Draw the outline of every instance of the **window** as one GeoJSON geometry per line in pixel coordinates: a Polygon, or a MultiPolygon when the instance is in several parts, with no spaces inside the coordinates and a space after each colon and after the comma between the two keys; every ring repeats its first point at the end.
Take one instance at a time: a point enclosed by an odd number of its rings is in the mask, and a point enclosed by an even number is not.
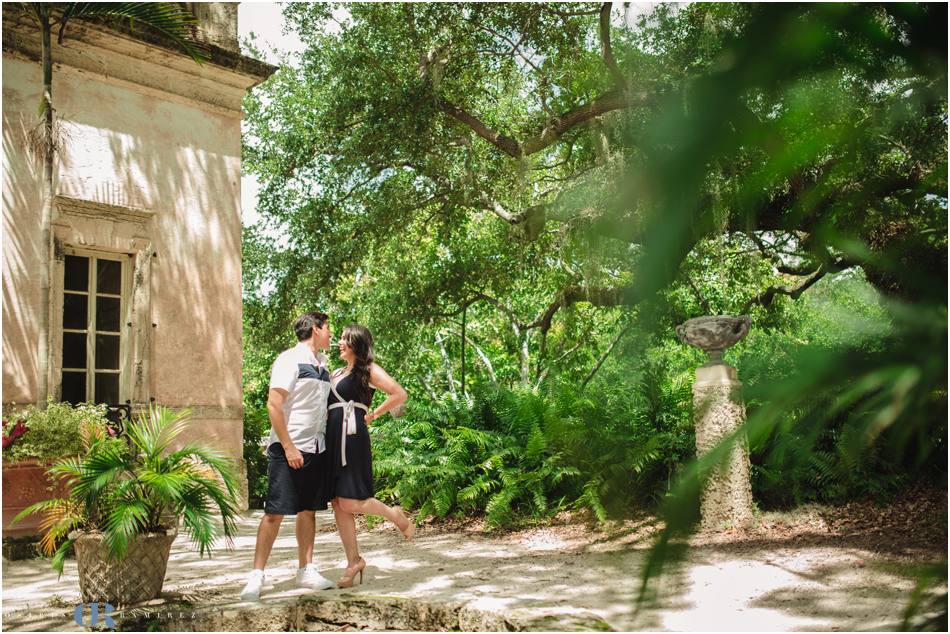
{"type": "Polygon", "coordinates": [[[150,404],[151,268],[155,255],[151,249],[150,222],[155,215],[153,211],[74,198],[60,195],[53,198],[59,214],[52,224],[50,287],[50,333],[48,375],[49,394],[55,399],[70,402],[92,401],[115,405],[127,404],[141,412],[150,404]]]}
{"type": "Polygon", "coordinates": [[[128,282],[130,256],[123,254],[92,252],[67,249],[63,271],[62,363],[62,400],[71,403],[93,401],[97,403],[120,404],[127,400],[124,376],[127,364],[129,307],[128,282]]]}

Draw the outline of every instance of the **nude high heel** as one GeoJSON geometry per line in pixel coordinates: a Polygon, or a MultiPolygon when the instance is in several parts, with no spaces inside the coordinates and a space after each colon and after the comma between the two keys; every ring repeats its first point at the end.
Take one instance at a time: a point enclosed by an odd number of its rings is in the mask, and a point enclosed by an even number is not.
{"type": "MultiPolygon", "coordinates": [[[[340,588],[349,588],[353,586],[356,575],[355,571],[354,574],[349,577],[345,576],[341,578],[337,585],[340,588]]],[[[364,559],[360,557],[357,570],[359,573],[361,585],[363,581],[363,573],[366,563],[364,559]]]]}
{"type": "Polygon", "coordinates": [[[400,507],[394,507],[394,510],[396,510],[402,518],[406,520],[409,524],[406,530],[401,532],[405,537],[406,541],[407,540],[411,539],[416,529],[416,526],[414,522],[410,521],[400,507]]]}

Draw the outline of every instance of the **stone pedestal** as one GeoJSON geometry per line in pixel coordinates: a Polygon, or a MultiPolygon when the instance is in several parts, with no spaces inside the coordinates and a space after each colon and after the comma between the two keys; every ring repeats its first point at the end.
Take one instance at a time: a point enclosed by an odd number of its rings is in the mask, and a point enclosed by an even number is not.
{"type": "MultiPolygon", "coordinates": [[[[699,367],[696,371],[696,381],[693,385],[694,407],[697,453],[700,459],[740,428],[746,420],[745,409],[741,394],[742,384],[737,378],[735,367],[719,362],[699,367]]],[[[715,529],[744,520],[752,516],[752,503],[748,441],[745,435],[741,434],[711,470],[705,474],[701,499],[702,528],[715,529]]]]}

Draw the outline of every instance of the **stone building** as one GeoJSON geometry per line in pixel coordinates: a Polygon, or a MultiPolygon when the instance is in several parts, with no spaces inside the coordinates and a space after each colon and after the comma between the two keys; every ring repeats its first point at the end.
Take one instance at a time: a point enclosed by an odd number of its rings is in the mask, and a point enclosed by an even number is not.
{"type": "Polygon", "coordinates": [[[2,398],[5,412],[19,404],[45,402],[40,374],[45,372],[47,391],[55,400],[100,402],[130,406],[133,416],[153,404],[194,410],[190,437],[208,437],[242,463],[241,151],[242,97],[277,69],[240,54],[237,43],[237,2],[185,3],[201,22],[195,37],[206,44],[211,60],[199,66],[163,35],[137,23],[132,31],[89,20],[70,20],[60,45],[53,35],[53,105],[58,124],[50,244],[42,243],[43,156],[31,146],[31,137],[40,132],[38,114],[42,93],[41,46],[38,28],[11,3],[3,3],[3,67],[2,398]],[[44,262],[50,265],[49,304],[40,306],[39,270],[44,262]],[[44,310],[49,314],[48,358],[41,359],[39,318],[44,310]]]}

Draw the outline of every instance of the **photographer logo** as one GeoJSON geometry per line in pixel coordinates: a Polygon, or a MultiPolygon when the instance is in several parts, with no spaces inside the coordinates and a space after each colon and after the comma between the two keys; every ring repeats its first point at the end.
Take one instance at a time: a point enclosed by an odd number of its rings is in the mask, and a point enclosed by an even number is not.
{"type": "MultiPolygon", "coordinates": [[[[74,611],[74,621],[81,627],[85,627],[83,622],[85,607],[88,605],[91,609],[91,622],[88,627],[94,627],[99,619],[99,603],[90,603],[88,604],[79,604],[74,611]]],[[[104,604],[103,616],[105,623],[105,627],[114,629],[115,627],[113,620],[108,614],[114,611],[114,607],[109,604],[104,604]]]]}

